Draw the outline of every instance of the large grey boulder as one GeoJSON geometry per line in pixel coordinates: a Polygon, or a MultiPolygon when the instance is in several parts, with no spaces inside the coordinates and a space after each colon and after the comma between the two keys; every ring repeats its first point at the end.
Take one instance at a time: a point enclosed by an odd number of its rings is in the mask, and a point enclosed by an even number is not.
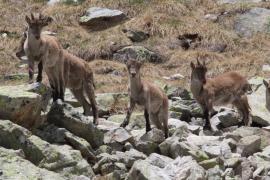
{"type": "Polygon", "coordinates": [[[80,152],[71,148],[70,146],[66,145],[52,145],[36,136],[26,129],[13,123],[7,120],[5,121],[0,121],[0,136],[6,138],[0,138],[0,145],[6,148],[17,149],[22,149],[24,153],[26,158],[34,164],[42,168],[59,173],[66,177],[71,178],[77,175],[84,175],[89,177],[93,177],[94,175],[90,165],[83,158],[80,152]]]}
{"type": "Polygon", "coordinates": [[[233,109],[226,108],[224,109],[218,113],[210,119],[210,121],[212,129],[218,130],[219,129],[222,127],[224,128],[232,126],[237,125],[241,120],[239,116],[238,112],[234,111],[233,109]],[[215,126],[216,128],[216,129],[212,127],[215,126]]]}
{"type": "Polygon", "coordinates": [[[40,124],[41,112],[43,110],[45,110],[49,99],[50,99],[50,91],[45,85],[41,84],[26,84],[28,85],[8,86],[0,86],[0,119],[8,119],[14,122],[27,128],[31,128],[40,124]]]}
{"type": "Polygon", "coordinates": [[[104,8],[96,7],[92,7],[87,10],[85,15],[81,17],[79,21],[81,25],[86,25],[92,29],[92,30],[96,30],[103,29],[110,27],[117,24],[121,22],[127,18],[125,14],[121,11],[119,10],[115,10],[104,8]]]}
{"type": "Polygon", "coordinates": [[[136,59],[143,62],[160,63],[163,61],[162,57],[158,54],[142,46],[135,46],[131,45],[133,46],[127,46],[119,50],[113,55],[113,59],[114,59],[123,63],[125,63],[127,60],[127,56],[131,58],[132,59],[136,59]]]}
{"type": "Polygon", "coordinates": [[[0,147],[0,161],[1,167],[0,165],[1,172],[0,179],[14,179],[22,180],[37,179],[50,180],[54,179],[61,180],[68,179],[56,173],[45,169],[40,168],[36,166],[30,162],[19,155],[18,155],[17,151],[12,150],[10,149],[6,149],[2,147],[0,147]]]}
{"type": "Polygon", "coordinates": [[[266,89],[264,85],[263,84],[263,78],[259,78],[259,77],[255,79],[248,80],[254,88],[253,89],[253,93],[249,95],[248,94],[248,99],[250,107],[251,107],[252,121],[262,126],[269,126],[270,124],[270,109],[269,111],[266,107],[266,89]]]}
{"type": "Polygon", "coordinates": [[[66,129],[77,136],[83,138],[89,142],[93,148],[96,148],[103,144],[103,138],[104,136],[102,131],[97,128],[89,117],[84,116],[80,113],[76,111],[73,107],[68,104],[57,101],[52,106],[47,116],[48,123],[49,122],[54,124],[57,126],[62,127],[66,129]]]}
{"type": "Polygon", "coordinates": [[[243,36],[248,37],[252,36],[254,34],[259,33],[257,32],[265,33],[269,32],[269,24],[270,10],[268,9],[263,8],[259,8],[255,7],[257,8],[253,8],[243,14],[237,16],[234,26],[235,31],[239,34],[243,36]]]}

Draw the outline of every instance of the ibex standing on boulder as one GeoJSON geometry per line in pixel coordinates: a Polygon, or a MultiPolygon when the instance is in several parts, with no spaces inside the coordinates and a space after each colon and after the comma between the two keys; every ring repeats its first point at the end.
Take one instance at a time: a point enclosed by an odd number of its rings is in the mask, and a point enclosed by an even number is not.
{"type": "MultiPolygon", "coordinates": [[[[33,59],[28,59],[28,65],[29,79],[29,83],[33,83],[34,72],[34,68],[35,62],[38,62],[38,73],[37,77],[36,82],[41,82],[42,80],[42,74],[43,68],[42,61],[38,60],[39,56],[34,56],[33,54],[32,58],[35,58],[33,59]]],[[[26,54],[24,49],[24,45],[27,39],[27,28],[23,33],[23,35],[20,40],[20,43],[16,51],[16,57],[22,60],[22,56],[25,56],[26,54]]],[[[53,37],[51,38],[58,44],[59,48],[62,48],[61,44],[58,41],[52,34],[51,32],[46,32],[46,31],[41,33],[41,36],[45,36],[44,37],[49,35],[53,37]]],[[[28,57],[32,57],[30,56],[32,55],[28,54],[28,57]]],[[[29,51],[28,52],[29,54],[29,51]]]]}
{"type": "Polygon", "coordinates": [[[94,86],[94,82],[93,73],[89,65],[83,60],[71,54],[65,50],[61,48],[57,42],[52,36],[41,36],[41,32],[43,27],[48,25],[52,20],[52,18],[40,15],[37,19],[31,13],[31,19],[26,15],[26,21],[28,24],[27,39],[25,43],[24,47],[26,54],[32,56],[34,55],[40,57],[39,59],[41,60],[53,91],[53,100],[62,99],[64,102],[64,97],[65,87],[70,88],[74,95],[77,99],[83,106],[85,115],[90,115],[90,109],[92,105],[92,109],[94,118],[94,123],[98,125],[98,113],[97,104],[95,99],[94,86]],[[90,102],[86,99],[85,94],[87,95],[90,102]]]}
{"type": "Polygon", "coordinates": [[[220,105],[233,104],[242,115],[243,119],[242,124],[247,125],[245,126],[250,126],[251,122],[250,121],[250,107],[247,98],[246,93],[251,90],[250,86],[247,80],[242,76],[236,72],[228,72],[218,76],[214,78],[208,79],[206,77],[207,68],[204,60],[203,65],[197,58],[197,65],[191,62],[192,73],[191,74],[191,91],[194,97],[201,106],[203,110],[206,121],[206,127],[209,128],[210,126],[209,118],[216,113],[213,108],[213,106],[220,105]]]}
{"type": "Polygon", "coordinates": [[[127,63],[127,67],[129,75],[129,89],[130,103],[126,118],[121,125],[121,127],[126,127],[129,123],[130,117],[136,104],[144,106],[144,114],[146,122],[146,132],[150,131],[151,129],[149,118],[153,124],[154,123],[156,127],[164,132],[166,139],[168,136],[168,99],[165,93],[159,88],[148,82],[141,80],[140,71],[141,63],[130,59],[127,63]]]}

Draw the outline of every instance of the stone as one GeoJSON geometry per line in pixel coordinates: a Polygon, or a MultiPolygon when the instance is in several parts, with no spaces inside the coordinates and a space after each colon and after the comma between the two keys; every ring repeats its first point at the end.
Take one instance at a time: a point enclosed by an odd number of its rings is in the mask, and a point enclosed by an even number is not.
{"type": "Polygon", "coordinates": [[[158,152],[158,147],[159,147],[157,143],[150,141],[140,141],[136,143],[135,146],[136,149],[146,154],[146,155],[150,155],[151,153],[158,152]]]}
{"type": "Polygon", "coordinates": [[[135,161],[140,160],[142,160],[146,158],[146,155],[134,149],[132,149],[132,150],[124,152],[118,151],[112,154],[103,153],[98,155],[97,157],[98,161],[94,166],[93,168],[96,173],[103,173],[103,175],[112,172],[112,170],[119,170],[126,171],[126,168],[130,169],[133,165],[135,161]]]}
{"type": "Polygon", "coordinates": [[[225,160],[224,164],[225,168],[236,168],[241,162],[241,158],[239,157],[232,157],[228,159],[225,159],[225,160]]]}
{"type": "Polygon", "coordinates": [[[129,180],[138,179],[142,180],[155,179],[161,180],[180,179],[193,179],[197,180],[202,179],[206,179],[206,173],[204,169],[195,162],[197,161],[193,160],[190,156],[187,156],[183,157],[179,157],[174,160],[170,162],[163,168],[158,167],[152,164],[147,159],[145,160],[140,160],[136,161],[129,172],[127,178],[125,178],[129,180]]]}
{"type": "Polygon", "coordinates": [[[105,145],[101,145],[96,152],[96,154],[99,154],[97,155],[104,153],[111,154],[112,152],[112,148],[109,146],[105,145]]]}
{"type": "Polygon", "coordinates": [[[120,160],[118,161],[126,165],[127,168],[131,168],[133,166],[134,162],[136,162],[138,160],[144,160],[147,156],[145,154],[134,149],[131,149],[131,150],[123,152],[119,152],[118,150],[115,154],[118,158],[120,160]]]}
{"type": "Polygon", "coordinates": [[[267,64],[263,65],[262,70],[262,71],[266,72],[270,72],[270,65],[267,64]]]}
{"type": "Polygon", "coordinates": [[[120,151],[122,150],[126,142],[134,143],[134,139],[132,135],[127,131],[124,128],[120,127],[119,128],[109,131],[108,132],[104,134],[104,144],[111,146],[114,149],[120,151]]]}
{"type": "Polygon", "coordinates": [[[177,97],[179,97],[184,100],[191,100],[190,93],[189,91],[181,87],[177,87],[173,86],[165,85],[164,88],[165,93],[167,94],[168,98],[177,97]]]}
{"type": "Polygon", "coordinates": [[[49,0],[47,4],[49,5],[53,5],[57,3],[62,3],[67,4],[78,5],[84,2],[86,0],[49,0]]]}
{"type": "Polygon", "coordinates": [[[241,154],[241,155],[246,157],[253,154],[254,153],[258,152],[260,149],[261,140],[260,136],[254,135],[251,136],[243,137],[239,142],[237,146],[237,153],[241,154]]]}
{"type": "Polygon", "coordinates": [[[234,4],[249,3],[257,3],[265,1],[263,0],[218,0],[218,3],[221,4],[234,4]]]}
{"type": "Polygon", "coordinates": [[[67,145],[52,145],[36,136],[26,129],[13,123],[7,120],[5,121],[0,121],[0,136],[5,138],[0,138],[0,146],[7,148],[18,149],[22,149],[24,153],[26,158],[38,167],[42,168],[59,173],[68,178],[78,175],[84,175],[89,177],[93,177],[94,175],[90,165],[84,160],[79,151],[73,149],[67,145]]]}
{"type": "Polygon", "coordinates": [[[221,169],[220,170],[219,166],[215,166],[215,167],[208,169],[207,173],[208,177],[207,176],[208,180],[222,180],[222,173],[223,173],[221,169]]]}
{"type": "Polygon", "coordinates": [[[154,129],[150,129],[152,130],[148,132],[143,135],[140,139],[142,141],[151,141],[158,144],[162,143],[165,139],[165,136],[163,131],[159,129],[155,128],[152,128],[154,129]]]}
{"type": "Polygon", "coordinates": [[[74,149],[79,150],[84,158],[90,161],[94,161],[96,158],[94,154],[93,150],[90,144],[85,140],[84,139],[77,136],[76,136],[65,129],[63,128],[59,128],[53,125],[54,124],[50,124],[45,126],[38,128],[40,129],[35,130],[35,134],[40,137],[44,140],[48,141],[50,143],[64,144],[68,144],[72,146],[74,149]]]}
{"type": "Polygon", "coordinates": [[[241,178],[244,180],[248,180],[252,178],[254,169],[252,166],[251,162],[247,160],[244,160],[241,164],[241,178]]]}
{"type": "Polygon", "coordinates": [[[161,155],[156,153],[151,153],[153,154],[150,154],[149,158],[148,156],[146,160],[151,164],[160,168],[164,168],[165,166],[173,161],[174,160],[166,156],[161,155]]]}
{"type": "Polygon", "coordinates": [[[204,17],[205,19],[213,22],[217,22],[219,15],[217,14],[206,14],[204,17]]]}
{"type": "Polygon", "coordinates": [[[210,121],[215,121],[219,122],[220,125],[225,128],[236,125],[241,121],[239,117],[239,114],[232,109],[226,108],[224,109],[223,107],[223,110],[215,115],[215,116],[212,117],[210,121]]]}
{"type": "Polygon", "coordinates": [[[50,94],[48,89],[45,85],[41,84],[26,84],[28,85],[8,86],[0,86],[0,119],[7,119],[12,121],[27,128],[31,128],[36,127],[40,125],[41,115],[41,111],[46,109],[47,104],[50,97],[50,94]]]}
{"type": "Polygon", "coordinates": [[[237,16],[234,26],[235,31],[239,34],[246,37],[250,37],[254,34],[259,33],[267,33],[269,32],[268,23],[269,25],[270,10],[268,9],[255,7],[242,14],[237,16]]]}
{"type": "Polygon", "coordinates": [[[143,32],[143,31],[128,29],[123,29],[122,31],[124,32],[129,39],[133,42],[141,42],[149,38],[150,37],[149,33],[143,32]]]}
{"type": "Polygon", "coordinates": [[[127,17],[122,11],[118,10],[104,8],[98,7],[92,7],[87,10],[85,15],[81,17],[80,18],[79,23],[82,25],[87,26],[92,30],[102,30],[120,23],[124,21],[123,20],[127,19],[127,17]]]}
{"type": "Polygon", "coordinates": [[[184,76],[183,75],[178,73],[179,74],[174,74],[169,77],[167,76],[163,76],[163,79],[168,80],[174,81],[175,80],[183,79],[186,77],[184,76]]]}
{"type": "Polygon", "coordinates": [[[26,81],[29,77],[30,76],[26,73],[20,73],[16,74],[8,74],[4,75],[4,80],[20,80],[25,79],[26,81]]]}
{"type": "Polygon", "coordinates": [[[151,165],[150,162],[142,160],[139,160],[135,162],[128,174],[126,178],[126,180],[138,180],[136,179],[143,180],[148,180],[152,179],[159,180],[170,180],[171,178],[166,174],[158,167],[151,165]]]}
{"type": "Polygon", "coordinates": [[[92,122],[89,117],[84,116],[76,111],[73,107],[66,103],[61,103],[57,101],[52,106],[47,116],[47,120],[51,123],[56,125],[57,126],[62,127],[66,129],[75,135],[80,137],[83,138],[88,141],[93,148],[96,148],[103,144],[103,141],[104,135],[92,122]]]}
{"type": "Polygon", "coordinates": [[[205,170],[190,156],[185,156],[183,157],[179,157],[165,167],[164,170],[170,177],[173,177],[173,179],[191,179],[195,180],[206,179],[207,177],[205,170]]]}
{"type": "Polygon", "coordinates": [[[258,77],[257,83],[258,85],[254,87],[253,92],[252,94],[248,95],[248,99],[251,109],[252,121],[257,124],[263,126],[269,126],[270,124],[270,118],[269,120],[270,115],[270,111],[267,109],[266,104],[266,89],[264,85],[263,84],[262,77],[260,80],[258,77]]]}
{"type": "Polygon", "coordinates": [[[100,118],[99,120],[99,124],[98,124],[97,128],[104,133],[109,132],[107,131],[111,131],[118,128],[119,126],[120,128],[120,123],[117,123],[103,119],[100,118]]]}
{"type": "Polygon", "coordinates": [[[127,56],[132,59],[135,59],[142,62],[159,63],[163,62],[163,58],[158,54],[142,46],[134,45],[130,46],[127,46],[119,50],[115,53],[113,55],[113,59],[120,62],[125,63],[127,60],[126,56],[127,56]]]}
{"type": "Polygon", "coordinates": [[[118,171],[114,171],[114,172],[107,174],[104,176],[95,176],[93,180],[117,180],[121,179],[121,176],[119,172],[118,171]]]}
{"type": "Polygon", "coordinates": [[[219,165],[219,158],[215,158],[207,160],[206,160],[199,162],[199,165],[203,167],[203,168],[207,170],[211,168],[213,168],[217,165],[219,165]]]}
{"type": "Polygon", "coordinates": [[[217,157],[221,154],[221,148],[219,144],[214,145],[204,144],[206,145],[202,145],[202,149],[208,156],[212,158],[217,157]]]}
{"type": "Polygon", "coordinates": [[[186,139],[189,144],[197,146],[201,146],[207,144],[215,144],[213,143],[217,144],[221,141],[219,140],[222,140],[222,137],[216,136],[199,136],[191,134],[186,138],[188,139],[186,139]]]}
{"type": "MultiPolygon", "coordinates": [[[[141,113],[134,112],[130,118],[130,121],[128,127],[131,129],[138,129],[145,128],[145,124],[146,124],[144,115],[145,114],[141,113]]],[[[113,115],[108,118],[107,120],[110,121],[114,122],[119,123],[119,124],[123,122],[126,116],[126,114],[116,114],[118,115],[113,115]]]]}
{"type": "Polygon", "coordinates": [[[26,160],[17,154],[17,152],[13,150],[7,149],[0,147],[0,155],[1,173],[0,178],[3,179],[17,179],[21,180],[38,179],[50,180],[54,179],[61,180],[67,179],[65,177],[61,175],[56,173],[36,166],[30,162],[26,160]]]}

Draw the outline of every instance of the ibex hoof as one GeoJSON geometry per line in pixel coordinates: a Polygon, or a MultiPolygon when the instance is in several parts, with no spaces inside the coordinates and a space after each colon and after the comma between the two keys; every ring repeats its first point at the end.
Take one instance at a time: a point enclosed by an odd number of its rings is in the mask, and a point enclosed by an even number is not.
{"type": "Polygon", "coordinates": [[[125,128],[128,124],[125,120],[120,126],[121,127],[125,128]]]}
{"type": "Polygon", "coordinates": [[[151,128],[146,128],[146,133],[152,130],[151,128]]]}
{"type": "Polygon", "coordinates": [[[93,122],[96,126],[97,125],[99,124],[99,120],[98,119],[94,119],[93,122]]]}

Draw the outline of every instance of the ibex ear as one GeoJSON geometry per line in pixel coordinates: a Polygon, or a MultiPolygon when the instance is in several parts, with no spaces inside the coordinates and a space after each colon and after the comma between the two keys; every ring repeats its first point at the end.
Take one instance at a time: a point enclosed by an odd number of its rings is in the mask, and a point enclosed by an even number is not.
{"type": "Polygon", "coordinates": [[[269,87],[269,83],[264,79],[263,78],[263,82],[267,89],[269,87]]]}
{"type": "Polygon", "coordinates": [[[193,69],[195,69],[195,65],[192,61],[190,64],[190,67],[193,69]]]}
{"type": "Polygon", "coordinates": [[[32,23],[31,22],[31,20],[30,19],[26,14],[25,19],[28,24],[32,23]]]}

